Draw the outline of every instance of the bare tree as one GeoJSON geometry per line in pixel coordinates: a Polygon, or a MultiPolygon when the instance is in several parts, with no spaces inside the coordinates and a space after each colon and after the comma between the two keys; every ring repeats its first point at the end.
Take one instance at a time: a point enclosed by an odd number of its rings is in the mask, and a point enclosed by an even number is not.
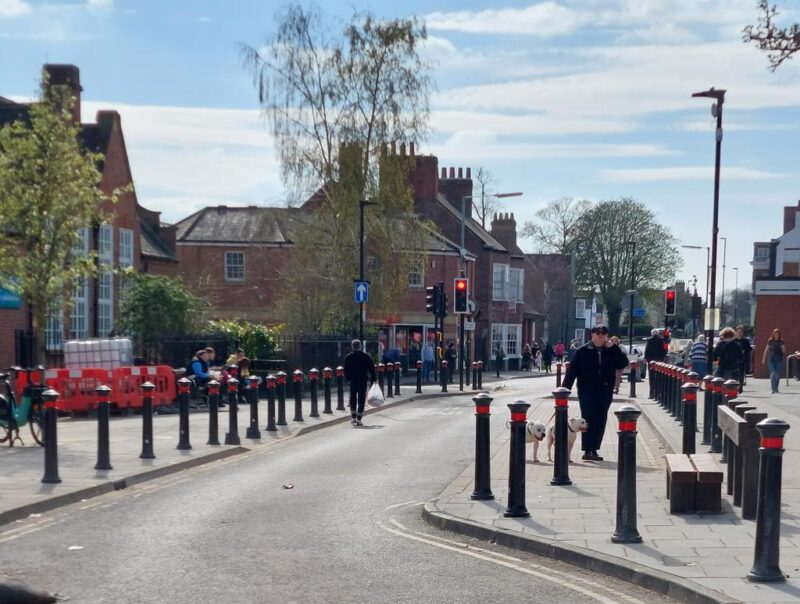
{"type": "Polygon", "coordinates": [[[481,166],[477,168],[475,175],[475,180],[477,184],[474,188],[473,197],[472,201],[475,214],[479,220],[483,228],[486,229],[487,219],[501,208],[500,200],[493,196],[493,186],[496,182],[494,175],[489,169],[481,166]]]}
{"type": "Polygon", "coordinates": [[[743,40],[748,43],[755,43],[759,49],[766,52],[770,63],[770,67],[773,72],[785,61],[791,58],[800,48],[800,23],[785,27],[779,27],[776,22],[779,14],[776,5],[770,5],[768,0],[759,0],[758,6],[759,16],[757,25],[749,25],[744,28],[743,40]]]}
{"type": "Polygon", "coordinates": [[[574,248],[573,243],[577,235],[576,227],[582,216],[592,206],[589,201],[565,197],[550,201],[536,213],[537,221],[529,221],[524,224],[521,231],[522,236],[533,239],[536,251],[540,253],[552,253],[569,254],[574,248]]]}

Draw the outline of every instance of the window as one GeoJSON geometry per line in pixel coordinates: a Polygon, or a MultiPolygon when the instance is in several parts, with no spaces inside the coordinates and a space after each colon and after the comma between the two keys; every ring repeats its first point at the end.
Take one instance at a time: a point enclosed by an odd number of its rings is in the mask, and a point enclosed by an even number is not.
{"type": "Polygon", "coordinates": [[[761,259],[768,258],[769,256],[769,248],[767,247],[760,247],[756,249],[756,257],[761,259]]]}
{"type": "Polygon", "coordinates": [[[509,266],[505,264],[493,264],[493,301],[503,301],[507,300],[506,293],[506,288],[509,277],[508,272],[509,266]]]}
{"type": "Polygon", "coordinates": [[[59,351],[63,350],[64,331],[64,313],[62,300],[58,300],[51,304],[48,315],[46,319],[45,331],[46,351],[59,351]]]}
{"type": "Polygon", "coordinates": [[[507,300],[511,301],[515,301],[519,303],[524,303],[524,296],[523,292],[524,288],[524,270],[519,268],[509,268],[508,273],[509,277],[508,282],[507,300]]]}
{"type": "MultiPolygon", "coordinates": [[[[72,338],[77,339],[84,339],[88,337],[88,280],[84,278],[78,282],[73,292],[72,306],[70,314],[71,316],[71,330],[72,338]]],[[[89,232],[88,228],[83,228],[79,230],[79,240],[77,244],[73,249],[73,253],[77,256],[84,256],[88,255],[89,249],[89,232]]]]}
{"type": "Polygon", "coordinates": [[[98,337],[104,337],[113,331],[113,306],[114,302],[113,273],[113,226],[105,224],[100,226],[98,236],[98,253],[100,264],[97,283],[98,289],[98,305],[97,309],[98,327],[98,337]]]}
{"type": "Polygon", "coordinates": [[[518,324],[492,324],[492,343],[491,358],[495,358],[498,344],[502,347],[506,357],[517,358],[521,356],[521,349],[520,345],[522,329],[522,325],[518,324]]]}
{"type": "Polygon", "coordinates": [[[579,346],[583,344],[586,340],[585,339],[585,329],[583,328],[576,328],[575,331],[574,339],[577,340],[579,346]]]}
{"type": "Polygon", "coordinates": [[[408,274],[408,288],[422,288],[424,280],[424,269],[422,259],[416,259],[412,261],[408,274]]]}
{"type": "Polygon", "coordinates": [[[575,298],[575,319],[584,319],[586,310],[586,299],[582,298],[575,298]]]}
{"type": "Polygon", "coordinates": [[[520,268],[511,268],[506,264],[493,264],[493,301],[515,301],[520,303],[524,302],[524,270],[520,268]]]}
{"type": "Polygon", "coordinates": [[[244,252],[225,252],[225,281],[245,281],[245,263],[244,252]]]}
{"type": "MultiPolygon", "coordinates": [[[[134,231],[130,229],[119,229],[119,259],[118,263],[121,270],[133,266],[134,254],[134,231]]],[[[120,276],[119,281],[119,288],[120,306],[128,286],[128,280],[125,276],[120,276]]]]}

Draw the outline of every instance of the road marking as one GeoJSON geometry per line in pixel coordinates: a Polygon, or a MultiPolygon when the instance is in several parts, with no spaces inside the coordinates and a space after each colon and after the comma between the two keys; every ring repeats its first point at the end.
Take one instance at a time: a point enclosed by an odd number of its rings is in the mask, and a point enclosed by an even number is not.
{"type": "Polygon", "coordinates": [[[424,503],[425,502],[413,501],[407,501],[409,502],[405,502],[392,505],[385,508],[386,511],[397,508],[405,506],[416,505],[423,505],[424,503]]]}

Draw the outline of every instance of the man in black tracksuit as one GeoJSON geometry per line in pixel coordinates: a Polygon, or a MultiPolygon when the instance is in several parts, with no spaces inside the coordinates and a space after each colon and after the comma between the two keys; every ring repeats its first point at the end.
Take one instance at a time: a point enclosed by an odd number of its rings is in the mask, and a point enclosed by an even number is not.
{"type": "Polygon", "coordinates": [[[376,381],[376,373],[374,363],[370,356],[361,350],[361,342],[355,338],[351,343],[352,352],[345,357],[343,365],[345,378],[349,381],[350,398],[349,403],[352,418],[351,422],[353,426],[361,426],[368,385],[376,381]]]}
{"type": "Polygon", "coordinates": [[[602,457],[598,454],[602,441],[606,425],[608,411],[611,405],[617,370],[625,368],[628,364],[628,358],[617,345],[612,344],[608,339],[608,329],[604,326],[597,326],[591,329],[591,342],[578,349],[566,372],[563,387],[570,389],[577,379],[578,396],[582,417],[588,422],[588,429],[582,435],[583,460],[602,461],[602,457]]]}

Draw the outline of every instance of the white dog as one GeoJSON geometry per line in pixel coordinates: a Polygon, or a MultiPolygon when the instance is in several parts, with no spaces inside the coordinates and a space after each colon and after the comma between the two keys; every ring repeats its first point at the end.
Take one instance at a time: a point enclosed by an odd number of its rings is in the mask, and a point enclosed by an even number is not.
{"type": "MultiPolygon", "coordinates": [[[[567,423],[568,449],[568,460],[571,464],[571,455],[573,447],[577,437],[578,432],[585,432],[588,428],[588,422],[582,418],[570,418],[567,423]]],[[[552,461],[551,453],[555,440],[555,427],[553,424],[547,431],[547,439],[548,461],[552,461]]],[[[536,458],[536,448],[538,448],[538,443],[534,443],[534,455],[536,458]]]]}
{"type": "Polygon", "coordinates": [[[539,445],[544,439],[546,435],[546,426],[543,422],[537,421],[528,421],[526,425],[526,443],[533,443],[533,461],[538,463],[538,449],[539,445]]]}

